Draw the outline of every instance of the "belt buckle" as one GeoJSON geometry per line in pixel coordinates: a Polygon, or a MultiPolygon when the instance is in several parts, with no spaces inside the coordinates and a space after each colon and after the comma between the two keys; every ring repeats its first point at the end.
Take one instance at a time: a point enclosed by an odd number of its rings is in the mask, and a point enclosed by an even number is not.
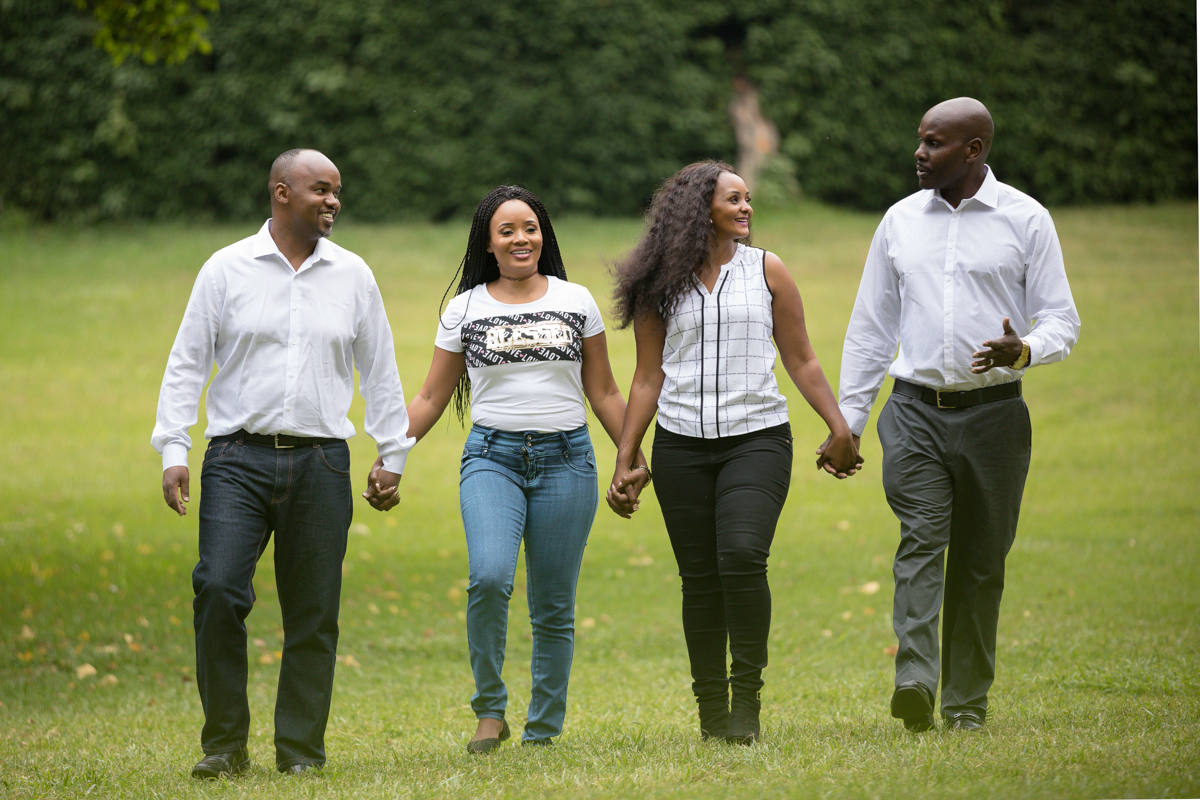
{"type": "Polygon", "coordinates": [[[936,405],[939,410],[953,410],[958,406],[950,405],[943,405],[942,398],[943,393],[949,395],[954,393],[938,390],[936,393],[936,405]]]}
{"type": "Polygon", "coordinates": [[[280,434],[273,434],[274,438],[274,449],[294,449],[295,445],[281,445],[279,442],[279,438],[280,434]]]}

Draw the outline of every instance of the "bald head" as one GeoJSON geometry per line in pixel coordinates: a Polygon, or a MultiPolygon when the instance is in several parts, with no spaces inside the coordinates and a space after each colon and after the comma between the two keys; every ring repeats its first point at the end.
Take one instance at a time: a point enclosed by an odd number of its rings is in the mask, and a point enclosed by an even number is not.
{"type": "Polygon", "coordinates": [[[318,151],[310,149],[293,149],[280,154],[273,163],[270,172],[268,186],[269,192],[274,196],[276,186],[281,183],[292,187],[296,184],[298,174],[314,168],[330,168],[334,166],[331,160],[318,151]]]}
{"type": "Polygon", "coordinates": [[[994,124],[990,113],[981,101],[968,97],[960,97],[941,102],[928,110],[922,121],[936,122],[943,130],[952,131],[965,143],[978,138],[982,144],[980,160],[985,161],[991,146],[994,134],[994,124]]]}

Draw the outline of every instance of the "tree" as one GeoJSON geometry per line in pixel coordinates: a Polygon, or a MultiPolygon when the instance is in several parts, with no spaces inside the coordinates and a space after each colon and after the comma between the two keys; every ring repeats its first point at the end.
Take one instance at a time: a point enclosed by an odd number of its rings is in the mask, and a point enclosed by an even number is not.
{"type": "Polygon", "coordinates": [[[162,58],[168,64],[181,63],[195,50],[207,55],[213,49],[206,35],[209,23],[202,12],[217,12],[220,0],[72,0],[79,9],[91,12],[100,25],[94,40],[96,46],[107,52],[118,66],[130,55],[140,56],[143,61],[150,65],[162,58]]]}

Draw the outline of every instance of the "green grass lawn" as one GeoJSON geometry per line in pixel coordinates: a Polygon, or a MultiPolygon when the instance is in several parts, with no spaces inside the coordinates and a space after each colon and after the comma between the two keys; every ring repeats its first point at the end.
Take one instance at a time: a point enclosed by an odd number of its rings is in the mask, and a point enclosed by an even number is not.
{"type": "MultiPolygon", "coordinates": [[[[699,741],[678,612],[678,577],[654,499],[630,522],[600,508],[579,587],[576,655],[565,734],[552,749],[505,748],[489,758],[470,758],[462,747],[474,729],[464,623],[465,551],[457,508],[457,457],[465,434],[456,423],[439,424],[414,453],[401,486],[402,506],[385,516],[359,502],[346,559],[339,665],[323,777],[297,780],[274,773],[272,710],[282,637],[269,552],[257,573],[259,603],[249,620],[252,772],[235,781],[203,785],[187,776],[197,757],[202,716],[194,682],[190,574],[195,561],[199,458],[193,450],[193,512],[178,520],[160,499],[161,463],[149,444],[162,371],[196,272],[213,250],[254,232],[261,221],[217,227],[0,228],[0,754],[0,793],[8,797],[171,797],[179,795],[347,797],[1059,797],[1200,797],[1200,355],[1197,307],[1197,206],[1064,209],[1055,214],[1084,331],[1068,361],[1030,372],[1025,389],[1034,424],[1034,457],[1004,599],[989,735],[907,734],[886,710],[892,684],[891,561],[899,529],[882,496],[874,423],[864,439],[865,473],[841,483],[816,472],[811,452],[825,436],[820,421],[789,386],[797,456],[790,497],[776,536],[770,568],[775,610],[763,708],[764,740],[750,749],[699,741]]],[[[809,333],[835,387],[842,339],[876,217],[806,205],[758,214],[755,241],[783,257],[805,296],[809,333]]],[[[365,226],[341,221],[336,240],[368,259],[384,292],[408,397],[420,387],[431,353],[439,301],[462,254],[466,224],[365,226]]],[[[564,218],[556,225],[571,276],[609,307],[607,263],[633,244],[640,223],[564,218]]],[[[510,720],[520,725],[528,695],[529,639],[522,566],[512,608],[509,647],[510,720]]],[[[617,381],[627,388],[633,365],[632,335],[608,330],[617,381]]],[[[373,444],[362,434],[350,442],[360,483],[373,457],[373,444]]],[[[601,480],[611,474],[613,445],[597,438],[601,480]]],[[[350,417],[361,428],[361,398],[350,417]]]]}

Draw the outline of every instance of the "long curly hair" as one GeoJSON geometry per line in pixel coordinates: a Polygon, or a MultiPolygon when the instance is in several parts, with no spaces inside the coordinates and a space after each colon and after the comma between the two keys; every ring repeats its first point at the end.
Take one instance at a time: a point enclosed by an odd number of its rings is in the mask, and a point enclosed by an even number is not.
{"type": "MultiPolygon", "coordinates": [[[[460,277],[454,296],[467,292],[475,287],[499,279],[500,273],[495,255],[487,250],[490,240],[490,223],[497,209],[508,200],[522,200],[534,211],[542,234],[543,243],[538,263],[538,273],[553,276],[565,281],[567,277],[561,252],[548,214],[543,203],[537,196],[519,185],[497,186],[479,202],[473,217],[465,254],[439,305],[440,314],[455,279],[460,277]]],[[[471,387],[468,373],[464,371],[454,391],[451,403],[460,423],[464,423],[470,405],[471,387]]],[[[445,329],[453,328],[440,321],[445,329]]],[[[464,320],[468,311],[464,308],[464,320]]]]}
{"type": "MultiPolygon", "coordinates": [[[[656,192],[646,216],[643,234],[633,249],[615,264],[614,315],[617,328],[626,328],[637,318],[656,312],[665,322],[673,314],[681,297],[693,286],[694,276],[707,260],[717,241],[710,217],[716,184],[721,173],[736,173],[733,167],[721,161],[709,160],[688,165],[664,182],[656,192]]],[[[749,245],[750,235],[739,240],[749,245]]]]}

